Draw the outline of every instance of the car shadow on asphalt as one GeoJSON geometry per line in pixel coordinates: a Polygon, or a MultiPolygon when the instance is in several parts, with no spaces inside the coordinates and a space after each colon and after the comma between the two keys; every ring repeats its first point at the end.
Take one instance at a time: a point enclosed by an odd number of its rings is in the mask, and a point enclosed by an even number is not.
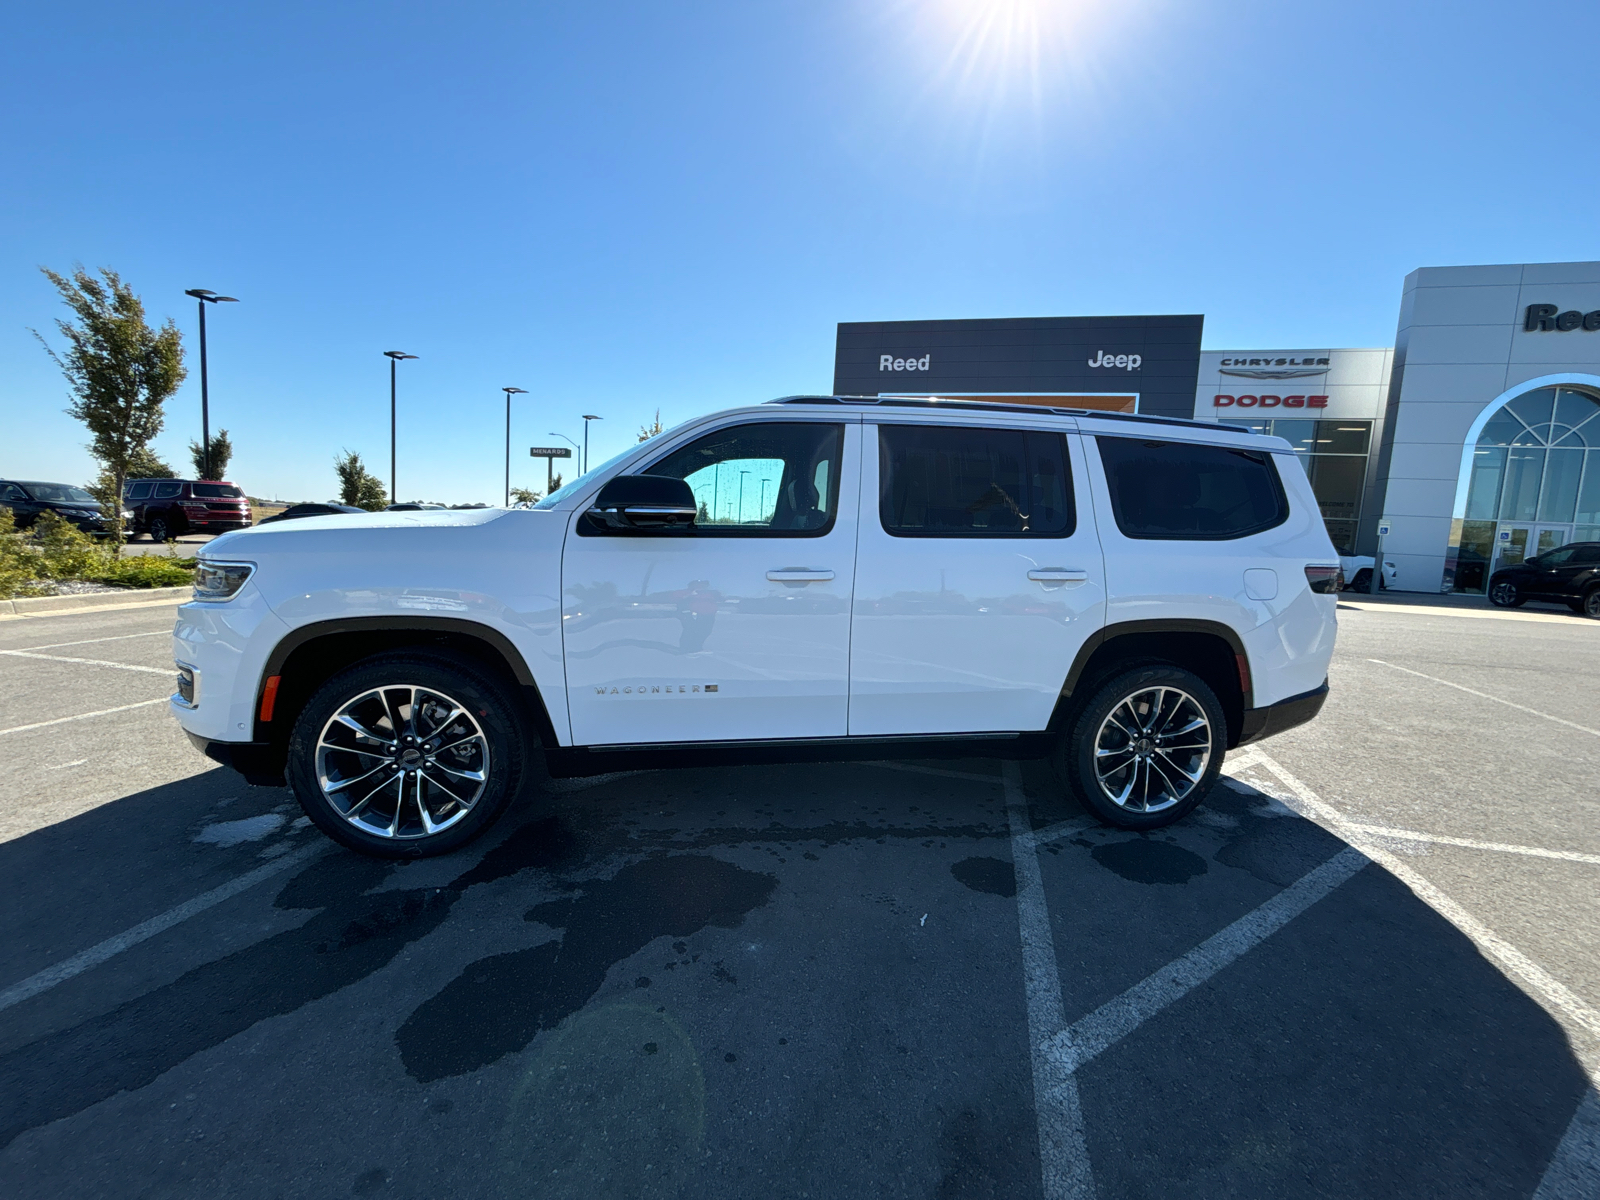
{"type": "MultiPolygon", "coordinates": [[[[1015,1012],[1021,990],[1015,893],[998,763],[977,760],[946,765],[996,782],[854,764],[786,770],[681,771],[558,784],[539,806],[517,810],[489,842],[432,863],[398,866],[331,849],[262,886],[274,910],[298,921],[150,989],[0,1053],[0,1146],[124,1092],[136,1092],[203,1050],[369,978],[444,924],[473,888],[538,883],[524,921],[552,932],[538,945],[475,957],[386,1031],[397,1072],[415,1085],[471,1078],[580,1022],[621,964],[630,987],[640,951],[740,923],[759,909],[797,954],[812,945],[814,912],[802,911],[798,883],[823,877],[839,849],[916,877],[883,883],[966,903],[992,932],[993,1012],[1015,1012]]],[[[1531,1194],[1587,1084],[1560,1027],[1458,931],[1379,867],[1369,867],[1079,1071],[1091,1154],[1102,1195],[1346,1195],[1405,1190],[1413,1195],[1531,1194]]],[[[1239,918],[1342,849],[1343,843],[1257,794],[1221,789],[1208,807],[1161,836],[1089,829],[1040,853],[1070,1020],[1094,1009],[1239,918]]],[[[168,881],[142,903],[157,912],[264,861],[272,842],[196,843],[198,832],[234,821],[271,823],[283,839],[293,836],[286,791],[243,788],[212,774],[132,795],[0,847],[0,873],[31,913],[84,903],[113,910],[74,933],[66,954],[153,914],[117,908],[116,890],[157,874],[168,881]]],[[[935,1142],[904,1151],[927,1159],[904,1168],[941,1197],[1014,1195],[1039,1177],[1026,1123],[997,1141],[977,1098],[948,1095],[949,1079],[904,1074],[905,1044],[837,1064],[855,1076],[872,1112],[827,1112],[842,1145],[878,1110],[925,1113],[935,1142]]],[[[693,1136],[764,1159],[774,1131],[741,1123],[769,1099],[760,1080],[722,1085],[755,1090],[708,1106],[710,1124],[693,1136]]],[[[886,1183],[864,1157],[855,1164],[788,1161],[784,1188],[877,1195],[886,1183]]],[[[821,976],[810,986],[858,991],[892,1026],[902,981],[821,976]]],[[[1032,764],[1023,771],[1039,828],[1078,813],[1032,764]]],[[[686,1193],[735,1194],[725,1152],[677,1178],[686,1193]]],[[[971,996],[929,999],[936,1029],[941,1002],[954,1032],[973,1019],[971,996]]],[[[648,1123],[656,1109],[640,1104],[627,1120],[648,1123]]]]}

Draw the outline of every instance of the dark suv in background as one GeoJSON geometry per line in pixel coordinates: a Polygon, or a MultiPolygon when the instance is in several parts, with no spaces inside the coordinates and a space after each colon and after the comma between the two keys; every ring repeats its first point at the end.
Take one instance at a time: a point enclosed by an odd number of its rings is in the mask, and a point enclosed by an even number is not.
{"type": "Polygon", "coordinates": [[[124,493],[124,506],[134,513],[131,534],[149,533],[154,541],[164,542],[188,532],[217,534],[252,526],[252,512],[243,490],[229,482],[195,481],[168,479],[139,479],[126,482],[124,493]]]}
{"type": "Polygon", "coordinates": [[[1592,618],[1600,618],[1600,542],[1578,542],[1563,546],[1494,573],[1488,586],[1488,597],[1493,604],[1503,607],[1517,607],[1528,601],[1566,604],[1575,611],[1592,618]]]}
{"type": "Polygon", "coordinates": [[[16,529],[30,528],[43,512],[50,511],[75,525],[81,531],[98,536],[110,535],[113,524],[102,515],[99,501],[88,491],[75,485],[37,481],[0,480],[0,507],[12,509],[16,529]]]}

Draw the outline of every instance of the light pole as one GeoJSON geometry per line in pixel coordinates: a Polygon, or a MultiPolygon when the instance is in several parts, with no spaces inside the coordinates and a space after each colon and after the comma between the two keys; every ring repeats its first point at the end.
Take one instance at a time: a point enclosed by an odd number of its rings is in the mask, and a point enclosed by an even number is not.
{"type": "MultiPolygon", "coordinates": [[[[582,452],[578,443],[566,435],[551,430],[549,436],[556,437],[571,444],[576,452],[582,452]]],[[[547,459],[547,497],[551,489],[553,465],[553,459],[547,459]]]]}
{"type": "Polygon", "coordinates": [[[758,509],[758,521],[761,520],[765,510],[765,489],[772,481],[767,478],[763,478],[760,482],[761,487],[760,496],[760,503],[758,509]]]}
{"type": "Polygon", "coordinates": [[[202,402],[202,475],[209,480],[211,476],[210,461],[206,319],[206,303],[237,302],[236,298],[218,295],[208,289],[187,289],[185,294],[197,299],[199,314],[202,402]]]}
{"type": "Polygon", "coordinates": [[[736,523],[743,524],[743,515],[742,500],[745,477],[750,473],[748,470],[741,470],[738,497],[738,514],[736,523]]]}
{"type": "Polygon", "coordinates": [[[600,416],[585,414],[582,418],[584,422],[584,436],[582,473],[587,474],[588,468],[589,421],[604,419],[600,416]]]}
{"type": "Polygon", "coordinates": [[[396,464],[396,370],[398,361],[402,360],[415,359],[419,356],[392,350],[383,353],[391,360],[391,486],[390,503],[398,503],[396,464]]]}
{"type": "Polygon", "coordinates": [[[506,395],[506,431],[505,454],[505,506],[509,508],[509,477],[511,433],[511,398],[513,394],[526,394],[526,390],[515,387],[502,387],[501,389],[506,395]]]}

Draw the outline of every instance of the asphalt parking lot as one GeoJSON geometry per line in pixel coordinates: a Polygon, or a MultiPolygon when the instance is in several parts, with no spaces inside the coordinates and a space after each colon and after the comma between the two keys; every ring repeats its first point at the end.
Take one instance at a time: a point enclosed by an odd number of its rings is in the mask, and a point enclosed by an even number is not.
{"type": "Polygon", "coordinates": [[[253,788],[196,755],[166,713],[173,607],[0,619],[0,1188],[7,1196],[830,1197],[1594,1196],[1600,1193],[1600,795],[1600,624],[1575,618],[1344,608],[1330,703],[1317,722],[1229,758],[1230,782],[1185,823],[1143,838],[1093,826],[1039,764],[973,760],[646,772],[548,784],[479,844],[447,859],[394,867],[344,853],[307,828],[287,791],[253,788]]]}

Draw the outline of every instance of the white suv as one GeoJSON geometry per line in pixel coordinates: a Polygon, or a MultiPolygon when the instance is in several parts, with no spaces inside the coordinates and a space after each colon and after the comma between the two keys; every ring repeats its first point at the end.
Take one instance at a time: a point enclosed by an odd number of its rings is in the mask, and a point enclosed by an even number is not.
{"type": "Polygon", "coordinates": [[[1210,424],[1074,410],[950,401],[801,396],[707,416],[634,447],[527,509],[323,516],[227,534],[203,549],[194,602],[182,606],[174,637],[180,684],[171,709],[200,749],[259,783],[291,783],[308,816],[330,836],[361,852],[402,858],[446,852],[477,836],[507,807],[540,755],[555,776],[680,764],[967,754],[1056,758],[1063,783],[1101,820],[1130,830],[1159,828],[1186,815],[1214,785],[1226,750],[1311,720],[1323,705],[1336,630],[1338,562],[1304,472],[1287,442],[1210,424]]]}

